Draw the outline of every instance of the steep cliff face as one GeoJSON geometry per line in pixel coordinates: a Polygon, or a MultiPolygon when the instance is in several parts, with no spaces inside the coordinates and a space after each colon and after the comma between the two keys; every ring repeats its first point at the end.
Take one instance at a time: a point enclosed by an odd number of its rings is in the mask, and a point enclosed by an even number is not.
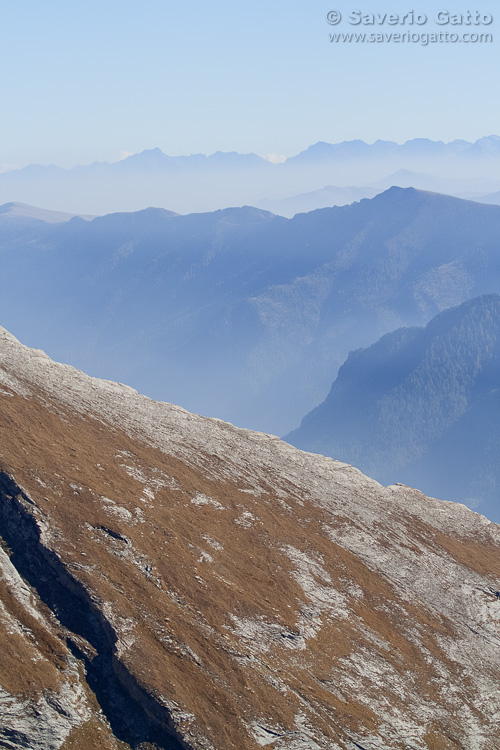
{"type": "Polygon", "coordinates": [[[0,623],[4,648],[0,657],[0,746],[77,749],[129,747],[206,750],[252,750],[267,745],[275,750],[500,749],[500,649],[500,528],[462,506],[433,500],[405,486],[383,487],[346,464],[299,451],[271,436],[238,429],[220,421],[201,418],[172,405],[152,401],[124,386],[91,378],[23,346],[1,328],[0,339],[0,475],[2,559],[0,623]]]}
{"type": "Polygon", "coordinates": [[[500,467],[498,447],[500,443],[500,295],[485,295],[439,313],[425,328],[403,328],[385,336],[370,347],[352,352],[342,367],[325,401],[303,418],[299,428],[284,438],[302,450],[313,451],[353,464],[383,484],[402,482],[444,499],[463,502],[496,522],[500,522],[500,467]]]}

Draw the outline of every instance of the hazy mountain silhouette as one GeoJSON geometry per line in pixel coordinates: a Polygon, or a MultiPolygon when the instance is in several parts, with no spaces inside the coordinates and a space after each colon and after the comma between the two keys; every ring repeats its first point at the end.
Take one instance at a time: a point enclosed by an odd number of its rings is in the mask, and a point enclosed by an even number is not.
{"type": "Polygon", "coordinates": [[[459,178],[447,177],[401,169],[377,182],[373,187],[380,191],[388,189],[393,186],[404,187],[409,187],[461,197],[475,199],[483,202],[480,194],[488,184],[494,189],[498,184],[498,180],[487,180],[483,178],[465,177],[459,178]]]}
{"type": "Polygon", "coordinates": [[[369,186],[349,186],[343,187],[328,185],[318,190],[278,199],[262,199],[256,203],[259,207],[290,218],[299,213],[307,212],[321,208],[347,205],[365,198],[370,198],[394,186],[403,188],[412,187],[420,190],[436,192],[486,203],[500,204],[500,193],[484,196],[482,194],[488,185],[493,189],[500,181],[470,177],[458,178],[437,176],[432,174],[420,173],[405,169],[401,169],[369,186]]]}
{"type": "Polygon", "coordinates": [[[352,352],[341,368],[326,400],[304,418],[300,427],[285,438],[295,446],[354,464],[384,484],[402,482],[416,486],[428,494],[467,503],[494,520],[500,521],[499,493],[500,489],[500,295],[488,295],[471,300],[439,314],[424,328],[404,328],[386,335],[369,348],[352,352]]]}
{"type": "Polygon", "coordinates": [[[352,349],[370,345],[385,333],[405,325],[425,325],[437,312],[480,294],[500,291],[498,240],[500,233],[500,208],[409,189],[394,188],[372,199],[339,208],[327,208],[287,219],[250,207],[182,216],[157,208],[130,214],[114,214],[88,221],[76,217],[62,224],[17,224],[13,218],[1,234],[2,289],[0,315],[6,326],[26,342],[95,375],[126,382],[151,396],[178,403],[198,413],[223,418],[238,424],[284,435],[326,396],[336,372],[352,349]]]}
{"type": "MultiPolygon", "coordinates": [[[[341,187],[329,185],[320,189],[306,193],[275,200],[266,199],[258,202],[258,206],[279,215],[291,218],[296,214],[307,212],[321,208],[347,205],[365,198],[372,198],[383,190],[371,187],[357,187],[353,186],[341,187]]],[[[396,184],[391,181],[391,185],[396,184]]]]}
{"type": "Polygon", "coordinates": [[[407,141],[403,144],[390,141],[378,140],[371,145],[361,140],[355,140],[334,144],[323,142],[318,142],[287,161],[289,165],[295,162],[353,159],[375,159],[397,155],[417,156],[425,158],[446,156],[467,158],[480,156],[481,157],[500,156],[500,136],[493,135],[479,139],[474,144],[463,140],[456,140],[449,143],[422,138],[418,138],[407,141]]]}
{"type": "Polygon", "coordinates": [[[493,193],[482,196],[479,199],[481,202],[489,204],[493,204],[497,205],[500,204],[500,191],[493,193]]]}
{"type": "Polygon", "coordinates": [[[82,215],[43,209],[25,204],[15,202],[11,202],[0,206],[0,222],[4,225],[4,221],[15,218],[19,223],[19,219],[41,221],[47,223],[60,223],[68,221],[75,216],[90,220],[97,217],[89,215],[82,215]]]}
{"type": "Polygon", "coordinates": [[[433,182],[407,182],[400,185],[456,193],[453,184],[464,183],[461,193],[487,194],[499,188],[500,137],[490,136],[471,143],[465,141],[437,142],[425,138],[412,140],[402,144],[380,140],[370,145],[360,140],[334,144],[319,142],[277,165],[255,154],[217,152],[211,155],[169,156],[159,148],[149,149],[115,163],[97,162],[68,169],[58,167],[34,165],[0,174],[0,201],[16,201],[74,213],[101,214],[117,211],[134,211],[152,205],[173,209],[178,212],[209,211],[230,206],[263,205],[264,200],[273,201],[320,190],[326,185],[347,186],[370,186],[385,179],[382,188],[401,183],[385,181],[388,174],[406,172],[429,173],[436,176],[433,182]]]}

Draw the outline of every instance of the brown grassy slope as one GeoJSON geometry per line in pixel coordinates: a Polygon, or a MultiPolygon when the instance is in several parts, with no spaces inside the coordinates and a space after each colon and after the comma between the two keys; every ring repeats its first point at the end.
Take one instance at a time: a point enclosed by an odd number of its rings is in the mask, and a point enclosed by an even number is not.
{"type": "MultiPolygon", "coordinates": [[[[82,612],[91,605],[101,619],[118,677],[159,726],[175,731],[189,747],[252,750],[273,739],[272,748],[352,748],[351,739],[361,744],[376,740],[392,748],[430,748],[500,748],[498,734],[500,702],[494,688],[500,677],[498,622],[500,606],[493,593],[500,578],[498,529],[463,508],[427,499],[407,487],[382,488],[346,465],[301,453],[270,437],[240,431],[216,421],[194,417],[123,390],[107,391],[105,385],[40,361],[30,373],[30,352],[8,342],[3,366],[12,378],[2,386],[0,418],[1,468],[27,493],[23,512],[42,530],[41,545],[54,553],[80,592],[82,612]]],[[[0,662],[0,683],[10,692],[29,698],[23,647],[11,646],[10,660],[0,662]]],[[[52,643],[45,677],[32,677],[39,683],[57,672],[60,646],[52,643]]]]}

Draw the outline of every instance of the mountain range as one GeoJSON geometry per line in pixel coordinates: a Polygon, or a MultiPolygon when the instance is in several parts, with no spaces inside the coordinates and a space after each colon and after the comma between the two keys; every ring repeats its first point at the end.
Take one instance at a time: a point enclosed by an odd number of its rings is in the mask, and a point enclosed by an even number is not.
{"type": "Polygon", "coordinates": [[[146,398],[124,385],[96,380],[24,346],[0,328],[0,718],[0,745],[13,750],[235,750],[367,750],[375,747],[396,750],[500,750],[500,659],[498,625],[500,614],[500,527],[461,505],[434,500],[401,484],[385,488],[344,463],[302,452],[272,436],[243,430],[146,398]]]}
{"type": "Polygon", "coordinates": [[[403,482],[444,499],[465,502],[494,520],[500,521],[499,493],[500,489],[500,422],[500,295],[490,295],[471,300],[441,313],[430,321],[425,328],[403,328],[386,335],[369,348],[352,352],[340,370],[325,401],[302,420],[301,426],[285,438],[295,446],[351,463],[384,484],[403,482]]]}
{"type": "Polygon", "coordinates": [[[329,185],[318,190],[275,200],[264,199],[258,202],[258,207],[279,215],[291,218],[299,213],[303,213],[322,208],[347,205],[365,198],[372,198],[383,190],[372,187],[357,187],[353,186],[341,187],[329,185]]]}
{"type": "Polygon", "coordinates": [[[29,223],[33,221],[43,222],[51,224],[65,223],[76,216],[89,220],[97,217],[91,216],[43,209],[17,202],[10,202],[0,206],[0,213],[3,229],[7,229],[9,224],[4,222],[13,219],[17,221],[16,228],[17,230],[22,222],[29,223]]]}
{"type": "Polygon", "coordinates": [[[500,192],[484,194],[486,190],[494,190],[499,181],[470,177],[456,178],[416,172],[406,169],[401,169],[371,185],[362,187],[350,186],[343,187],[328,185],[320,189],[309,192],[274,200],[264,199],[257,201],[257,206],[273,213],[291,218],[298,213],[302,213],[326,207],[347,205],[365,198],[371,198],[394,186],[407,188],[411,187],[426,191],[435,192],[491,204],[500,204],[500,192]]]}
{"type": "Polygon", "coordinates": [[[423,158],[458,157],[466,159],[471,159],[477,157],[489,159],[500,155],[500,136],[493,135],[479,139],[473,143],[459,139],[446,143],[442,141],[435,141],[425,138],[416,138],[401,144],[391,141],[377,140],[372,145],[360,140],[355,140],[334,144],[323,142],[316,143],[288,161],[327,161],[333,159],[340,160],[390,158],[395,154],[423,158]]]}
{"type": "MultiPolygon", "coordinates": [[[[371,145],[359,140],[334,144],[319,142],[281,163],[275,164],[255,154],[245,154],[217,152],[211,155],[169,156],[159,148],[149,149],[114,163],[99,162],[67,169],[55,166],[32,165],[0,174],[0,202],[20,202],[73,213],[100,214],[121,211],[134,211],[150,206],[160,206],[181,213],[203,212],[231,206],[253,205],[272,208],[272,202],[324,189],[324,185],[374,187],[393,173],[404,171],[431,172],[436,183],[402,185],[455,193],[443,184],[453,181],[475,185],[474,192],[478,195],[491,194],[499,190],[500,137],[493,135],[478,140],[474,143],[458,140],[447,143],[420,138],[402,144],[379,140],[371,145]]],[[[462,192],[472,192],[471,187],[464,187],[462,192]]],[[[398,181],[384,184],[389,187],[398,181]]]]}
{"type": "Polygon", "coordinates": [[[99,217],[90,221],[78,217],[57,224],[0,215],[0,254],[3,286],[0,301],[0,317],[10,330],[29,344],[94,375],[128,383],[153,397],[178,403],[192,411],[276,434],[286,434],[327,395],[336,372],[352,349],[369,346],[382,335],[402,326],[425,325],[436,313],[480,294],[500,293],[498,238],[500,234],[500,208],[410,189],[393,188],[380,195],[345,207],[323,209],[287,219],[249,207],[182,216],[160,209],[99,217]]]}

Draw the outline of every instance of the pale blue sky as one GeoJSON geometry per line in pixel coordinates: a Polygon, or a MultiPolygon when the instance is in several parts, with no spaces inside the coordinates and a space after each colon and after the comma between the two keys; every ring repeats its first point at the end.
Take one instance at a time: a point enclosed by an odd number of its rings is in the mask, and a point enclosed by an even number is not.
{"type": "Polygon", "coordinates": [[[472,6],[463,3],[397,2],[344,2],[260,0],[242,4],[227,0],[185,0],[181,3],[168,0],[87,0],[83,3],[72,0],[5,0],[1,4],[0,50],[3,75],[0,91],[0,169],[32,162],[68,165],[117,158],[121,152],[135,152],[158,146],[171,155],[224,150],[291,155],[320,140],[333,142],[355,138],[405,140],[415,137],[449,140],[460,138],[471,140],[500,131],[500,6],[497,1],[485,0],[471,8],[495,16],[490,26],[434,26],[436,11],[464,12],[472,6]],[[493,44],[330,44],[329,33],[360,31],[493,33],[493,44]],[[426,26],[353,27],[346,20],[351,11],[402,13],[412,8],[429,16],[426,26]],[[334,8],[342,12],[345,20],[336,27],[327,24],[326,13],[334,8]]]}

